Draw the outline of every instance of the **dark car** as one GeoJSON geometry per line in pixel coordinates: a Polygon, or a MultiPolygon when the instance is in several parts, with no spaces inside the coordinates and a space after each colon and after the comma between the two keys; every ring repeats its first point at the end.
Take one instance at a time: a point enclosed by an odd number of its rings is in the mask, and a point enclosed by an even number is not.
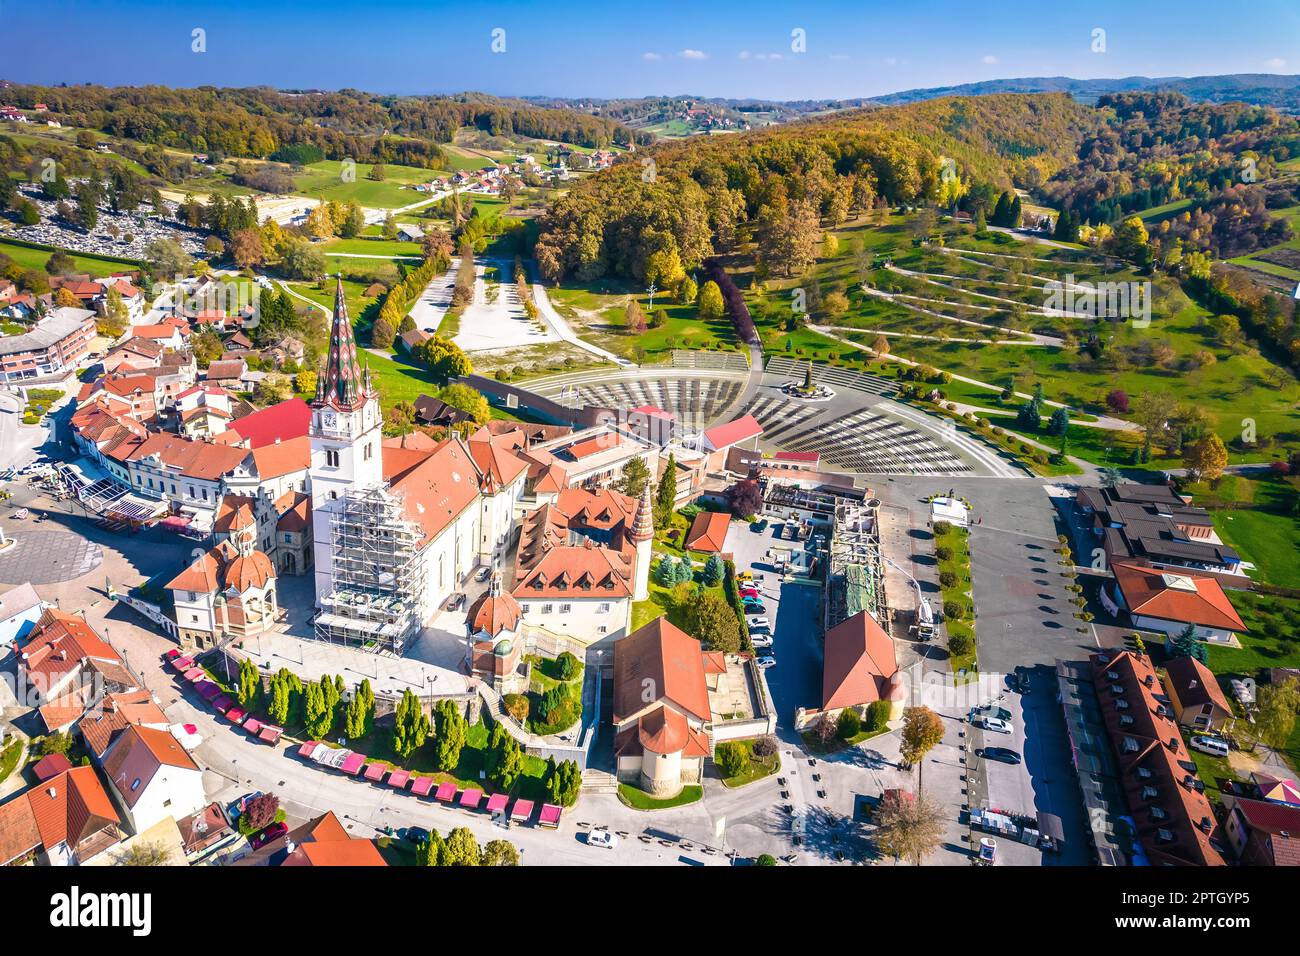
{"type": "Polygon", "coordinates": [[[288,828],[286,824],[282,822],[276,822],[269,825],[250,838],[250,846],[255,850],[282,836],[288,832],[288,828]]]}
{"type": "Polygon", "coordinates": [[[1017,765],[1022,762],[1022,756],[1017,752],[1008,748],[998,747],[985,747],[982,752],[982,756],[986,759],[1017,765]]]}
{"type": "Polygon", "coordinates": [[[744,602],[744,608],[746,615],[760,615],[765,614],[765,606],[759,602],[744,602]]]}
{"type": "Polygon", "coordinates": [[[465,593],[457,592],[451,595],[447,602],[446,606],[447,610],[454,611],[459,609],[465,603],[465,593]]]}
{"type": "Polygon", "coordinates": [[[430,840],[430,832],[425,828],[416,826],[399,828],[397,834],[400,838],[417,846],[426,843],[430,840]]]}

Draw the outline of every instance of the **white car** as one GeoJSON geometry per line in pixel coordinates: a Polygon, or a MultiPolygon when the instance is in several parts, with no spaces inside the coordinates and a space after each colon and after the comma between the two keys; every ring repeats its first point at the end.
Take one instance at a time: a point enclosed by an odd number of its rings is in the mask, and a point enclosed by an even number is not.
{"type": "Polygon", "coordinates": [[[756,630],[765,631],[770,630],[770,623],[766,617],[759,616],[749,620],[748,625],[751,632],[756,630]]]}
{"type": "Polygon", "coordinates": [[[588,835],[587,840],[587,845],[610,849],[614,849],[617,845],[619,841],[618,836],[604,828],[592,829],[588,835]]]}
{"type": "Polygon", "coordinates": [[[756,647],[771,647],[773,642],[771,636],[767,634],[759,634],[755,635],[751,635],[751,643],[756,647]]]}
{"type": "Polygon", "coordinates": [[[757,658],[756,663],[759,668],[764,669],[770,668],[776,665],[776,658],[769,656],[757,658]]]}
{"type": "Polygon", "coordinates": [[[997,717],[987,716],[981,716],[976,719],[976,725],[981,727],[986,730],[1010,734],[1012,731],[1012,726],[1010,722],[997,717]]]}

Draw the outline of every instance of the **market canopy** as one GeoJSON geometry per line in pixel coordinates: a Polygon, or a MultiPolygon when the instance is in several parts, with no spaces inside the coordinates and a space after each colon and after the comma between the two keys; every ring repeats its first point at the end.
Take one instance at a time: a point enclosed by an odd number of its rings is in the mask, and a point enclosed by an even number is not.
{"type": "Polygon", "coordinates": [[[365,762],[365,755],[354,752],[351,752],[342,762],[337,769],[346,774],[355,776],[360,772],[365,762]]]}
{"type": "Polygon", "coordinates": [[[259,739],[270,744],[276,744],[283,733],[283,728],[275,725],[268,724],[263,726],[258,735],[259,739]]]}
{"type": "Polygon", "coordinates": [[[435,796],[436,800],[443,802],[452,802],[458,790],[456,784],[449,782],[445,782],[438,786],[435,796]]]}
{"type": "Polygon", "coordinates": [[[510,798],[504,793],[494,793],[488,799],[486,805],[487,812],[491,814],[504,813],[510,798]]]}
{"type": "Polygon", "coordinates": [[[224,714],[235,705],[234,700],[227,695],[221,694],[212,701],[212,705],[215,709],[224,714]]]}
{"type": "Polygon", "coordinates": [[[204,678],[205,673],[200,667],[193,667],[184,672],[183,676],[186,681],[191,683],[195,683],[204,678]]]}
{"type": "Polygon", "coordinates": [[[197,693],[207,701],[212,701],[216,698],[222,695],[221,687],[215,683],[209,680],[200,680],[195,685],[195,689],[197,693]]]}
{"type": "Polygon", "coordinates": [[[364,778],[369,781],[378,782],[382,780],[388,769],[382,765],[377,763],[372,763],[364,770],[364,778]]]}
{"type": "Polygon", "coordinates": [[[428,795],[432,789],[434,782],[432,777],[416,777],[411,784],[410,790],[413,794],[423,797],[428,795]]]}
{"type": "Polygon", "coordinates": [[[306,741],[298,748],[298,755],[305,759],[311,759],[316,748],[320,746],[319,742],[313,741],[306,741]]]}
{"type": "Polygon", "coordinates": [[[225,711],[225,716],[232,722],[237,724],[247,716],[247,712],[236,704],[225,711]]]}
{"type": "Polygon", "coordinates": [[[388,785],[396,789],[401,789],[405,787],[409,781],[411,776],[409,771],[403,769],[393,770],[388,779],[388,785]]]}
{"type": "Polygon", "coordinates": [[[255,736],[260,733],[264,725],[257,717],[249,717],[243,724],[246,731],[251,735],[255,736]]]}
{"type": "Polygon", "coordinates": [[[483,798],[483,792],[475,787],[464,791],[460,796],[459,803],[462,807],[469,809],[476,809],[483,798]]]}
{"type": "Polygon", "coordinates": [[[510,815],[512,820],[521,821],[527,821],[532,814],[534,807],[533,801],[525,799],[517,799],[514,804],[510,815]]]}
{"type": "Polygon", "coordinates": [[[556,804],[544,803],[539,814],[539,825],[549,827],[558,827],[559,822],[562,814],[562,808],[556,804]]]}

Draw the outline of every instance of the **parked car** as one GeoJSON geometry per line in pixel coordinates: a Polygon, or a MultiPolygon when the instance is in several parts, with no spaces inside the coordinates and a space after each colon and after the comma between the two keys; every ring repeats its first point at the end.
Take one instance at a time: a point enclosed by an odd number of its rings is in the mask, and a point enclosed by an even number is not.
{"type": "Polygon", "coordinates": [[[742,588],[739,593],[742,599],[747,598],[754,600],[761,600],[761,593],[756,588],[742,588]]]}
{"type": "Polygon", "coordinates": [[[589,832],[587,838],[587,845],[592,846],[613,849],[618,845],[619,839],[617,835],[604,828],[596,828],[589,832]]]}
{"type": "Polygon", "coordinates": [[[479,569],[475,575],[475,580],[479,582],[483,582],[487,581],[491,574],[491,568],[487,566],[484,566],[479,569]]]}
{"type": "Polygon", "coordinates": [[[429,831],[423,827],[414,826],[410,827],[405,827],[397,829],[397,835],[402,839],[418,846],[429,841],[431,837],[429,831]]]}
{"type": "Polygon", "coordinates": [[[767,519],[763,518],[754,523],[753,530],[758,533],[764,532],[767,528],[769,524],[767,519]]]}
{"type": "Polygon", "coordinates": [[[990,704],[984,706],[972,709],[970,713],[970,717],[972,721],[981,717],[993,717],[1001,720],[1008,721],[1012,721],[1012,714],[1008,709],[990,704]]]}
{"type": "Polygon", "coordinates": [[[1010,764],[1017,765],[1022,762],[1022,757],[1018,752],[1008,748],[998,747],[983,747],[982,755],[985,759],[998,761],[1010,764]]]}
{"type": "Polygon", "coordinates": [[[743,581],[753,581],[753,575],[751,571],[746,570],[739,573],[738,576],[738,580],[743,581]]]}
{"type": "Polygon", "coordinates": [[[765,656],[757,658],[756,664],[761,670],[776,666],[776,659],[771,656],[765,656]]]}
{"type": "Polygon", "coordinates": [[[233,823],[242,814],[250,802],[257,797],[262,795],[262,791],[254,791],[246,794],[231,803],[227,809],[229,818],[233,823]]]}
{"type": "Polygon", "coordinates": [[[997,732],[1010,734],[1012,731],[1012,726],[1009,721],[994,717],[983,716],[978,718],[974,721],[975,725],[981,727],[986,730],[997,732]]]}
{"type": "Polygon", "coordinates": [[[447,602],[446,606],[447,610],[454,611],[460,608],[465,603],[465,594],[461,592],[456,592],[451,595],[447,602]]]}
{"type": "Polygon", "coordinates": [[[1204,735],[1193,736],[1190,742],[1192,748],[1206,754],[1222,758],[1229,756],[1230,748],[1227,742],[1221,738],[1204,735]]]}
{"type": "Polygon", "coordinates": [[[766,610],[765,606],[760,602],[746,602],[744,605],[745,614],[750,615],[761,615],[765,614],[766,610]]]}
{"type": "Polygon", "coordinates": [[[288,828],[286,824],[282,822],[276,822],[269,825],[250,838],[250,846],[255,850],[282,836],[288,832],[288,828]]]}
{"type": "Polygon", "coordinates": [[[750,633],[761,632],[770,632],[770,622],[764,617],[757,617],[748,622],[748,628],[750,633]]]}
{"type": "Polygon", "coordinates": [[[770,634],[763,633],[751,634],[751,642],[755,648],[767,648],[772,646],[773,640],[770,634]]]}

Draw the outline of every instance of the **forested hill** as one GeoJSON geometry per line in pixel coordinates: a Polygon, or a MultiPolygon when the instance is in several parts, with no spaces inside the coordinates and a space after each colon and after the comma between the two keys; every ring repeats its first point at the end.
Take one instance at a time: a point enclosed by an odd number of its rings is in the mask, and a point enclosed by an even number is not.
{"type": "Polygon", "coordinates": [[[42,87],[17,84],[0,90],[0,103],[29,109],[42,102],[66,125],[89,128],[151,144],[235,157],[270,158],[288,147],[318,148],[325,158],[397,162],[433,167],[443,158],[437,144],[450,142],[458,128],[469,126],[497,135],[521,135],[598,148],[635,141],[633,131],[614,121],[569,110],[551,109],[474,93],[457,96],[384,96],[356,91],[291,93],[264,88],[219,89],[211,87],[176,89],[158,86],[109,88],[97,86],[42,87]]]}
{"type": "Polygon", "coordinates": [[[749,234],[767,237],[772,258],[779,259],[781,242],[802,242],[802,235],[885,203],[950,202],[977,183],[986,191],[1040,183],[1076,160],[1080,143],[1100,130],[1105,121],[1100,113],[1060,95],[948,98],[900,107],[855,111],[733,136],[699,137],[653,148],[653,177],[642,153],[585,182],[553,205],[542,221],[536,252],[541,269],[552,280],[571,273],[588,280],[609,272],[641,279],[656,251],[691,268],[712,251],[724,251],[749,234]],[[954,161],[957,177],[946,182],[942,160],[954,161]]]}
{"type": "Polygon", "coordinates": [[[1107,94],[1140,91],[1167,91],[1180,93],[1195,101],[1215,103],[1242,102],[1290,110],[1300,109],[1300,76],[1271,74],[1234,74],[1188,77],[1152,77],[1136,76],[1119,78],[1078,79],[1062,76],[997,79],[945,87],[913,89],[872,98],[873,103],[896,105],[950,96],[980,96],[999,93],[1026,93],[1063,92],[1080,99],[1092,99],[1107,94]]]}

